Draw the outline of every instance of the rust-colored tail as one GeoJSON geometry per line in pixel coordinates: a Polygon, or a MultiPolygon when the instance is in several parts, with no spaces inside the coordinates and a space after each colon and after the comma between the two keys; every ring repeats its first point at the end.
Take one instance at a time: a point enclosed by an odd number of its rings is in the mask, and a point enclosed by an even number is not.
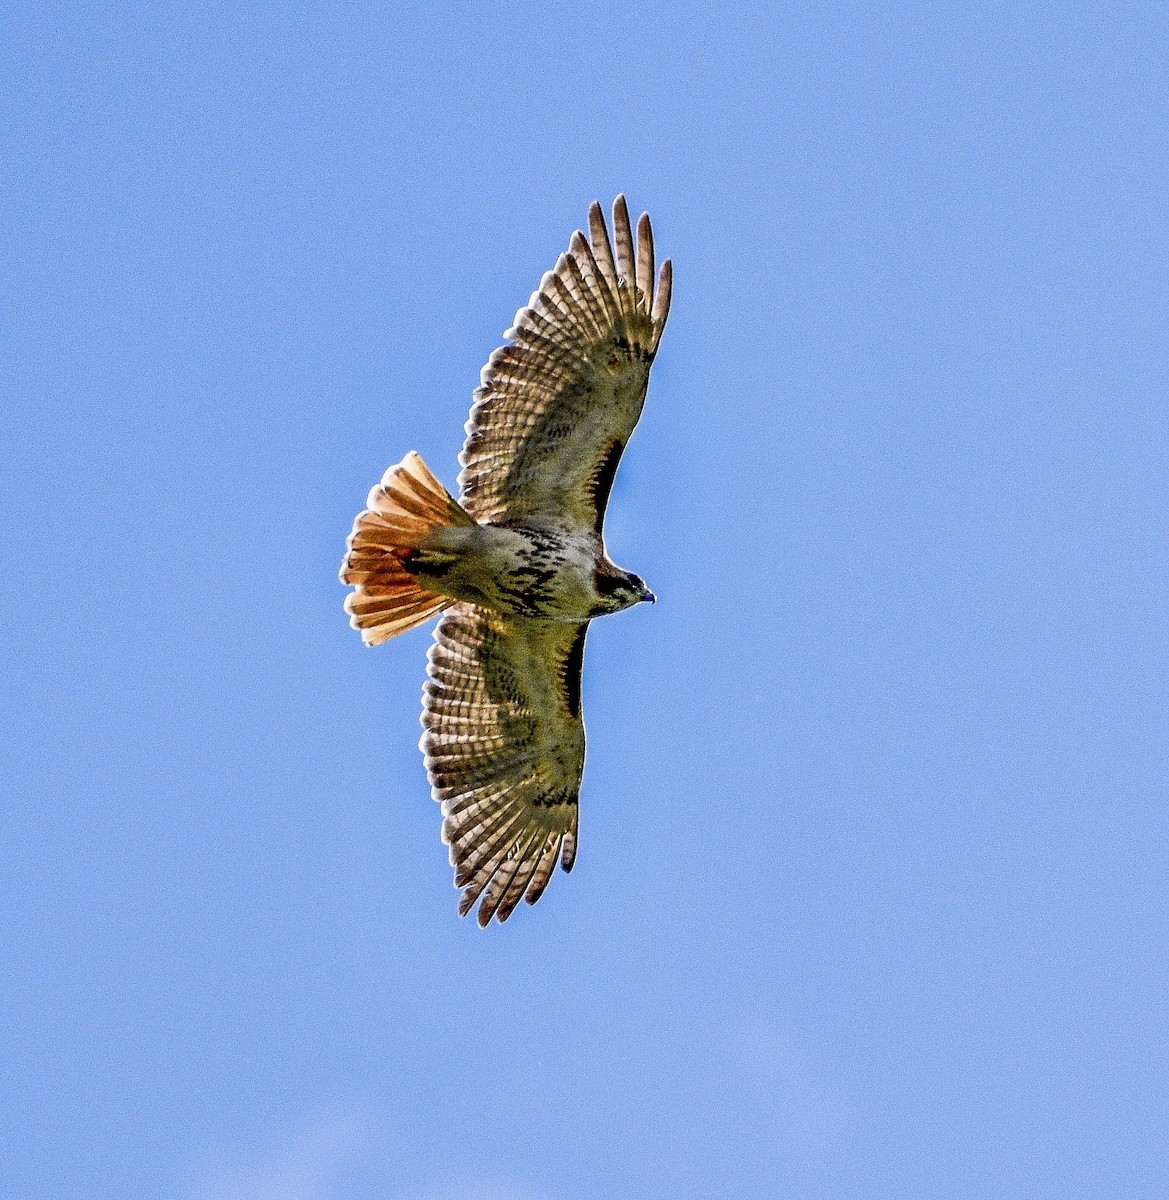
{"type": "Polygon", "coordinates": [[[340,573],[341,582],[356,586],[344,603],[353,627],[359,630],[366,645],[377,645],[427,620],[455,601],[427,590],[403,567],[403,559],[425,544],[429,534],[438,527],[474,525],[474,521],[447,492],[416,452],[411,452],[398,464],[388,469],[379,484],[370,491],[366,509],[357,516],[340,573]]]}

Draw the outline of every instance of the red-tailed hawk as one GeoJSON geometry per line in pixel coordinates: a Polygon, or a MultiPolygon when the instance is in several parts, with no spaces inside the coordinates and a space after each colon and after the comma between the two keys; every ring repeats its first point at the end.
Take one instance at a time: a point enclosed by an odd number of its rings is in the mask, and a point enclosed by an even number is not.
{"type": "Polygon", "coordinates": [[[367,645],[379,644],[443,611],[428,658],[420,743],[434,798],[441,804],[462,916],[479,900],[478,923],[507,919],[522,897],[533,904],[543,892],[558,862],[569,872],[577,855],[578,797],[586,748],[579,691],[588,621],[654,597],[640,578],[615,566],[604,551],[603,518],[618,462],[643,408],[650,369],[668,315],[672,264],[664,262],[655,289],[652,232],[647,214],[640,217],[635,244],[625,200],[619,195],[613,206],[615,254],[599,204],[589,208],[589,240],[579,231],[504,336],[511,341],[489,356],[466,425],[457,503],[413,452],[387,471],[356,520],[339,577],[355,588],[344,605],[367,645]]]}

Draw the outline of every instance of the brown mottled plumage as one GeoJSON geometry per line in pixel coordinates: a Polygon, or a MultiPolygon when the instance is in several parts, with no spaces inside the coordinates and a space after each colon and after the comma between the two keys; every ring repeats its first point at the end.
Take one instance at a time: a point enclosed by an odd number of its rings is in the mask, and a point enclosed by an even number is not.
{"type": "Polygon", "coordinates": [[[579,689],[588,620],[654,597],[639,578],[611,563],[603,545],[603,517],[619,459],[642,410],[651,366],[669,309],[672,267],[664,262],[655,287],[651,222],[643,213],[634,238],[623,196],[613,206],[615,254],[598,204],[589,209],[590,239],[579,232],[504,336],[512,340],[489,356],[468,418],[457,504],[413,452],[386,473],[356,520],[340,579],[355,587],[345,606],[367,644],[377,644],[443,611],[429,655],[421,745],[434,797],[441,803],[462,915],[479,901],[478,923],[507,919],[522,897],[532,904],[543,893],[558,860],[567,872],[575,861],[579,788],[586,750],[579,689]]]}

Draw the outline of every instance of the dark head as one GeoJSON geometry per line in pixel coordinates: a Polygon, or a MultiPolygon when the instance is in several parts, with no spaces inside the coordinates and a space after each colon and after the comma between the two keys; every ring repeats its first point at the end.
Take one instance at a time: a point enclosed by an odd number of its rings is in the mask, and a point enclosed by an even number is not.
{"type": "Polygon", "coordinates": [[[655,602],[656,598],[638,575],[615,568],[598,567],[595,572],[594,583],[598,598],[598,614],[616,612],[644,601],[655,602]]]}

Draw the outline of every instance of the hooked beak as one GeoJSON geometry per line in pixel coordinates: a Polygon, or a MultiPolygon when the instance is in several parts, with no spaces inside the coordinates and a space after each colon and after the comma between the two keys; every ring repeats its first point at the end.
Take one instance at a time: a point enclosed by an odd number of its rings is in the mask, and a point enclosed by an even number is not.
{"type": "Polygon", "coordinates": [[[641,600],[651,603],[656,603],[656,597],[654,593],[647,588],[644,588],[644,592],[641,600]]]}

